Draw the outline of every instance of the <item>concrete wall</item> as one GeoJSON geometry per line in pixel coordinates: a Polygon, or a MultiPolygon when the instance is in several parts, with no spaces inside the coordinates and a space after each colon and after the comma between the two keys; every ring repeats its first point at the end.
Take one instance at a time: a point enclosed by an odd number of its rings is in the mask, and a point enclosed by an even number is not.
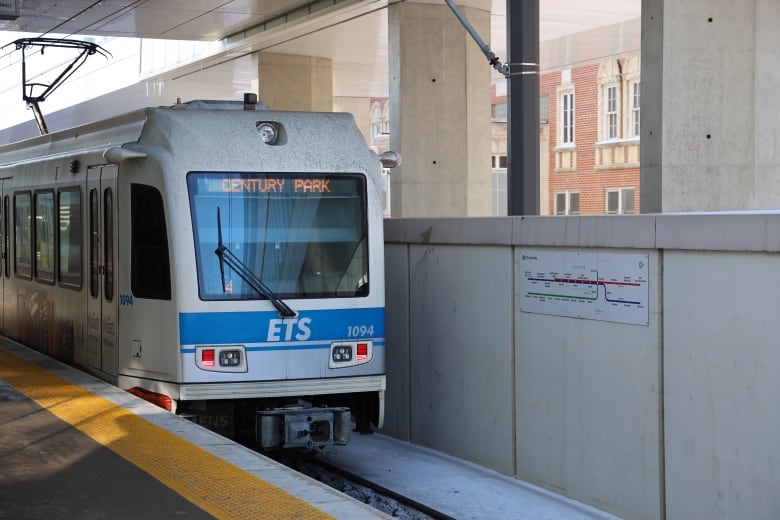
{"type": "Polygon", "coordinates": [[[655,519],[780,518],[780,470],[780,408],[774,405],[780,390],[780,352],[775,345],[780,332],[775,303],[779,291],[780,213],[749,214],[645,215],[614,217],[529,217],[466,219],[410,219],[386,221],[388,376],[386,433],[440,450],[551,489],[626,518],[655,519]],[[521,255],[528,252],[598,254],[612,258],[640,254],[647,257],[646,323],[632,324],[521,311],[521,255]]]}

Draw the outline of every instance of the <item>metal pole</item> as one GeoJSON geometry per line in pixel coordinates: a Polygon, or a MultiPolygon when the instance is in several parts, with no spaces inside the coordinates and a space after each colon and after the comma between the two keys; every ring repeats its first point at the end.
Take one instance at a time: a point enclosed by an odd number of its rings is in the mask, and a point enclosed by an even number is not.
{"type": "Polygon", "coordinates": [[[506,0],[507,39],[511,79],[508,82],[508,111],[507,148],[508,156],[507,179],[508,215],[538,215],[540,210],[540,193],[539,168],[540,164],[539,133],[539,0],[506,0]]]}
{"type": "Polygon", "coordinates": [[[499,57],[495,55],[488,45],[484,42],[465,16],[457,6],[453,0],[445,0],[445,1],[461,23],[477,44],[485,56],[492,67],[507,78],[509,77],[509,64],[501,64],[499,57]]]}

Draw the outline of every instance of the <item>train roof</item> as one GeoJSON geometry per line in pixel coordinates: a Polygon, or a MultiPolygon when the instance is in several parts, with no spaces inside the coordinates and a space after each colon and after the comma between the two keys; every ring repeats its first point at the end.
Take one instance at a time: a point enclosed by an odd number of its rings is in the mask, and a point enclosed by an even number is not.
{"type": "MultiPolygon", "coordinates": [[[[222,141],[233,146],[238,145],[241,138],[230,126],[237,118],[250,117],[255,121],[260,113],[267,113],[269,118],[279,117],[279,112],[272,111],[259,104],[248,110],[241,101],[196,100],[167,107],[144,108],[103,120],[5,145],[0,147],[0,167],[37,159],[67,154],[89,152],[101,153],[109,148],[122,146],[131,143],[141,143],[145,140],[161,145],[166,140],[176,141],[187,148],[202,146],[204,139],[222,141]],[[228,112],[252,113],[252,116],[239,116],[228,112]],[[178,128],[175,133],[170,130],[174,127],[178,128]],[[188,128],[191,124],[197,128],[188,128]]],[[[310,127],[307,132],[313,151],[318,147],[323,155],[331,155],[323,150],[326,141],[334,142],[321,137],[333,133],[327,130],[338,129],[340,137],[335,148],[348,147],[354,150],[356,144],[368,151],[365,141],[355,126],[352,116],[348,114],[322,113],[287,112],[283,117],[292,124],[310,127]],[[349,127],[352,132],[344,132],[349,127]]]]}
{"type": "Polygon", "coordinates": [[[22,161],[72,152],[116,146],[137,140],[144,125],[148,109],[141,109],[127,113],[107,119],[31,138],[6,145],[0,147],[0,166],[11,164],[22,161]]]}

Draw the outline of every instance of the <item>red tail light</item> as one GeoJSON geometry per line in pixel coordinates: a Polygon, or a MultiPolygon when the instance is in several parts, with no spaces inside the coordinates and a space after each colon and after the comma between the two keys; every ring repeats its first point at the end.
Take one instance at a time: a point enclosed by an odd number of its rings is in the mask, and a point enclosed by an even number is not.
{"type": "Polygon", "coordinates": [[[138,387],[134,387],[127,390],[130,393],[168,411],[173,411],[173,401],[169,396],[151,391],[138,387]]]}

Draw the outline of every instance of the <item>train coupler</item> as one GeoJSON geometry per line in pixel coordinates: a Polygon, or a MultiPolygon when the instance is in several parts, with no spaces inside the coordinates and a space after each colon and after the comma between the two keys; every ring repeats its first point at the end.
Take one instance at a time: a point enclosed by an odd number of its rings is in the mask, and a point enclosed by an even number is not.
{"type": "Polygon", "coordinates": [[[296,407],[257,411],[256,424],[256,441],[262,449],[289,448],[321,449],[334,445],[346,445],[349,441],[352,424],[350,408],[341,407],[323,407],[311,408],[296,407]]]}

